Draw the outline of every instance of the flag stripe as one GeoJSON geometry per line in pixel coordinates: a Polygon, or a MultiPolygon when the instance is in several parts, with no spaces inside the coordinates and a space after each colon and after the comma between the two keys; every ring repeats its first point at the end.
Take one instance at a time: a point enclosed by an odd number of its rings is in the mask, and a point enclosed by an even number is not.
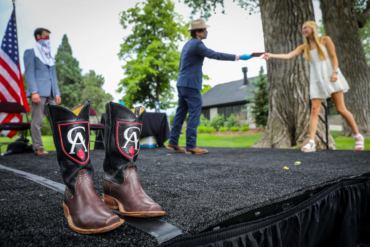
{"type": "Polygon", "coordinates": [[[4,49],[0,49],[0,56],[9,66],[14,73],[14,74],[18,75],[18,71],[19,71],[17,64],[14,63],[11,59],[3,50],[4,49]]]}
{"type": "Polygon", "coordinates": [[[2,73],[1,72],[1,65],[0,68],[0,83],[8,92],[12,97],[14,100],[14,102],[20,103],[20,99],[19,88],[18,84],[14,85],[14,80],[10,85],[10,81],[12,80],[6,80],[10,78],[4,78],[2,73]],[[17,90],[18,90],[18,92],[14,91],[17,90]],[[13,85],[11,85],[12,83],[13,85]]]}
{"type": "Polygon", "coordinates": [[[18,81],[19,81],[18,71],[16,72],[15,72],[10,68],[9,64],[5,62],[2,58],[1,56],[0,59],[0,66],[4,68],[2,69],[5,70],[13,80],[17,82],[18,81]]]}
{"type": "Polygon", "coordinates": [[[0,91],[3,95],[5,99],[4,101],[7,102],[16,102],[16,101],[12,96],[7,89],[2,83],[1,81],[0,83],[0,91]]]}

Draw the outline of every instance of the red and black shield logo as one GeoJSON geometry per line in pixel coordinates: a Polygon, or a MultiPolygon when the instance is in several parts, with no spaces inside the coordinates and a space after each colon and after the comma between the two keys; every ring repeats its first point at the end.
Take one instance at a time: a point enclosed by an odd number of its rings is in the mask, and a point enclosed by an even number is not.
{"type": "Polygon", "coordinates": [[[89,140],[90,126],[88,121],[84,121],[82,122],[78,122],[58,124],[59,133],[60,137],[61,145],[63,152],[70,158],[74,161],[82,165],[85,165],[89,159],[89,147],[90,139],[89,140]]]}
{"type": "Polygon", "coordinates": [[[142,128],[142,124],[138,123],[132,122],[117,121],[116,134],[117,146],[121,153],[128,158],[133,159],[133,157],[137,155],[140,149],[140,143],[139,141],[142,128]]]}

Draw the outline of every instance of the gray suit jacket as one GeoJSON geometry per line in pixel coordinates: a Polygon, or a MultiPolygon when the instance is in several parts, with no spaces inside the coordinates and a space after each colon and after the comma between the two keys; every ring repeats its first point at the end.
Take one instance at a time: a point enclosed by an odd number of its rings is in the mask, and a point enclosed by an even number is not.
{"type": "Polygon", "coordinates": [[[42,63],[40,59],[36,57],[33,49],[27,49],[24,54],[24,62],[26,79],[28,86],[27,97],[31,97],[32,93],[38,92],[40,97],[49,97],[51,93],[53,97],[60,96],[60,93],[57,81],[55,66],[49,66],[42,63]]]}

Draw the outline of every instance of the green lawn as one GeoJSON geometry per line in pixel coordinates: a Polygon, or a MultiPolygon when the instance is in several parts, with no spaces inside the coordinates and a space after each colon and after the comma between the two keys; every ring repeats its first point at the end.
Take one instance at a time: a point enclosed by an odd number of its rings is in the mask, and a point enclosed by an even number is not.
{"type": "MultiPolygon", "coordinates": [[[[253,145],[262,135],[262,134],[242,136],[223,137],[204,134],[200,134],[197,138],[197,145],[201,147],[249,147],[253,145]]],[[[330,131],[335,141],[338,150],[354,150],[355,141],[353,138],[347,137],[343,137],[339,136],[340,131],[330,131]]],[[[55,149],[52,136],[43,136],[42,138],[45,150],[50,151],[54,151],[55,149]]],[[[0,142],[11,142],[20,137],[17,136],[12,139],[5,137],[0,137],[0,142]]],[[[181,135],[179,141],[180,146],[185,146],[186,142],[184,135],[181,135]]],[[[365,139],[365,150],[370,150],[370,139],[365,139]]],[[[4,144],[1,148],[1,151],[3,154],[6,150],[7,146],[4,144]]],[[[95,140],[96,135],[92,135],[90,139],[95,140]]],[[[92,142],[90,146],[92,150],[94,147],[94,143],[92,142]]]]}

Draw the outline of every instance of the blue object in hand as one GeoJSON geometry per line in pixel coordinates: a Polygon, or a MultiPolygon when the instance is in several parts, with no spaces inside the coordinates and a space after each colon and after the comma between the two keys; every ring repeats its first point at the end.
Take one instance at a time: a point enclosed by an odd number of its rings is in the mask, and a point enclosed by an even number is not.
{"type": "Polygon", "coordinates": [[[248,59],[252,58],[251,54],[244,54],[240,56],[240,59],[243,60],[250,60],[248,59]]]}

